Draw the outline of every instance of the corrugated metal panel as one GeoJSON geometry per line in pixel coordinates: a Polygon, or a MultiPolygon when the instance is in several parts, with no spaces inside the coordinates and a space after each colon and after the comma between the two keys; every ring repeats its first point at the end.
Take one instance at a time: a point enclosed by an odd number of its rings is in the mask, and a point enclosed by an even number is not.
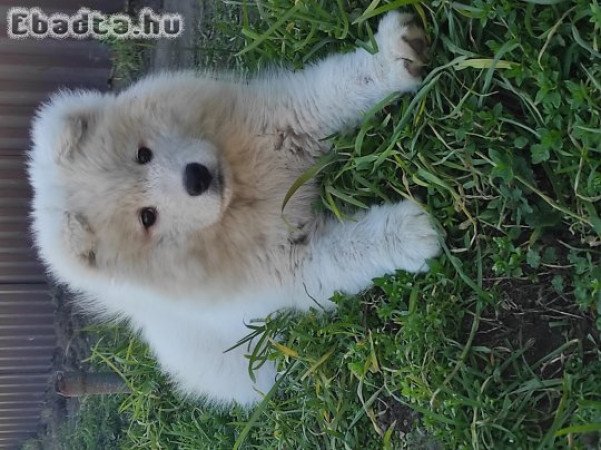
{"type": "MultiPolygon", "coordinates": [[[[42,407],[52,365],[52,360],[56,345],[56,339],[54,331],[54,308],[48,288],[43,284],[29,285],[21,284],[0,284],[0,449],[18,448],[22,440],[34,434],[40,422],[40,411],[42,407]]],[[[0,264],[0,274],[4,277],[7,269],[0,264]]],[[[5,229],[4,224],[0,224],[0,230],[5,229]]],[[[16,259],[23,260],[23,254],[16,259]]]]}
{"type": "Polygon", "coordinates": [[[47,14],[58,11],[72,13],[83,5],[91,9],[113,12],[120,10],[124,4],[124,0],[0,0],[0,84],[0,450],[18,448],[23,440],[35,434],[40,423],[40,414],[49,380],[56,343],[54,324],[54,309],[42,267],[32,247],[28,218],[31,190],[27,182],[24,156],[29,144],[29,126],[33,111],[54,91],[63,87],[105,89],[110,73],[110,54],[98,42],[73,40],[12,40],[7,37],[5,16],[10,7],[41,7],[47,14]]]}

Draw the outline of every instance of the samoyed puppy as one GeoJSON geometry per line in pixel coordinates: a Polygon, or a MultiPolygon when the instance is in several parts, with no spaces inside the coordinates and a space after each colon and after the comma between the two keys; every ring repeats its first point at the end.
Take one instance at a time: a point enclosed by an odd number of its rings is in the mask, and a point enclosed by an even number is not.
{"type": "Polygon", "coordinates": [[[407,15],[392,11],[381,20],[376,38],[379,51],[373,55],[362,49],[349,53],[333,55],[298,72],[277,71],[249,80],[232,80],[190,72],[160,74],[143,79],[118,95],[76,90],[59,92],[40,108],[33,123],[28,172],[34,191],[32,225],[39,254],[57,281],[69,284],[89,311],[127,320],[151,348],[160,365],[182,392],[222,405],[252,405],[274,385],[275,367],[264,364],[250,380],[244,345],[225,352],[249,332],[244,324],[283,308],[307,310],[317,302],[330,309],[333,292],[357,293],[367,288],[373,278],[400,269],[412,272],[427,271],[426,261],[439,253],[439,239],[425,211],[410,201],[371,207],[344,222],[316,215],[313,207],[319,190],[310,182],[295,193],[282,212],[283,198],[296,179],[330,148],[324,138],[359,121],[364,113],[392,92],[412,92],[419,86],[425,41],[423,30],[407,15]]]}

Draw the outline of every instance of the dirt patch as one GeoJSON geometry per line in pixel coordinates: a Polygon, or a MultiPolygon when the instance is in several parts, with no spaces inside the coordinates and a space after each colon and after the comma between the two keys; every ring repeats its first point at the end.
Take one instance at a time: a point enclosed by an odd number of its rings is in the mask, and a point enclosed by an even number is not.
{"type": "Polygon", "coordinates": [[[421,415],[409,407],[399,402],[392,397],[388,397],[388,398],[380,400],[380,410],[377,417],[379,427],[384,431],[388,430],[393,425],[396,432],[407,433],[413,430],[421,415]]]}
{"type": "Polygon", "coordinates": [[[405,444],[407,448],[426,450],[442,450],[441,446],[433,440],[431,436],[424,432],[419,426],[421,415],[410,407],[398,401],[394,397],[378,398],[376,421],[380,429],[385,433],[392,427],[395,433],[405,444]]]}
{"type": "Polygon", "coordinates": [[[485,290],[494,289],[498,291],[502,300],[501,307],[496,310],[488,309],[484,311],[473,345],[514,352],[526,348],[522,356],[527,363],[535,368],[542,380],[561,376],[566,360],[563,356],[542,360],[567,342],[576,339],[580,341],[584,351],[592,350],[593,344],[586,336],[592,336],[594,341],[599,342],[599,336],[592,319],[581,311],[572,299],[555,291],[551,285],[552,273],[535,283],[527,280],[503,280],[485,287],[485,290]]]}

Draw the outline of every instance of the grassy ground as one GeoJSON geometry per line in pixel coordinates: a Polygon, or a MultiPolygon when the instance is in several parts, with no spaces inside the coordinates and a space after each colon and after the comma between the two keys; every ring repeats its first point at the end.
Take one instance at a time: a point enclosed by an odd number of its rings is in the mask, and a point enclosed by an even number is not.
{"type": "Polygon", "coordinates": [[[55,446],[33,445],[27,448],[21,450],[40,450],[48,448],[55,450],[72,450],[76,449],[95,450],[106,450],[118,448],[122,434],[126,428],[127,416],[118,414],[118,409],[121,403],[119,396],[106,396],[102,397],[88,397],[81,402],[79,411],[76,420],[65,422],[59,431],[60,439],[59,444],[52,444],[55,446]]]}
{"type": "Polygon", "coordinates": [[[297,69],[330,51],[343,51],[359,46],[373,50],[372,33],[382,12],[404,5],[419,15],[432,41],[432,60],[423,87],[416,96],[390,100],[352,135],[335,139],[335,161],[322,171],[322,207],[337,215],[345,207],[361,208],[368,204],[419,194],[444,232],[444,254],[433,262],[429,275],[397,274],[376,279],[374,288],[360,297],[337,297],[338,314],[277,315],[258,325],[257,332],[283,336],[282,345],[266,345],[261,356],[274,359],[285,374],[276,391],[249,415],[241,411],[217,412],[174,397],[142,345],[122,332],[109,332],[95,351],[96,361],[122,373],[135,394],[123,399],[119,410],[128,423],[121,439],[122,448],[185,449],[385,449],[438,447],[452,449],[600,448],[601,444],[601,318],[600,215],[601,185],[601,7],[596,0],[560,0],[447,2],[323,0],[319,1],[265,0],[245,3],[230,2],[217,8],[228,20],[215,25],[221,40],[203,39],[199,44],[199,60],[256,70],[280,60],[297,69]]]}

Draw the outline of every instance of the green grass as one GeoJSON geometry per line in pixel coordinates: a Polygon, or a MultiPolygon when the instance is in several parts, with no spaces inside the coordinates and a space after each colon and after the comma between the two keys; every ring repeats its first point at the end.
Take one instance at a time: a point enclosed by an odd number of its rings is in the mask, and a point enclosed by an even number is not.
{"type": "MultiPolygon", "coordinates": [[[[429,274],[416,276],[400,273],[375,280],[375,287],[361,297],[336,297],[339,308],[335,316],[287,314],[270,318],[257,330],[283,337],[281,346],[266,346],[259,357],[272,358],[285,375],[273,396],[250,415],[240,410],[218,412],[174,397],[142,345],[121,332],[111,334],[95,349],[95,360],[121,372],[135,392],[121,403],[120,412],[129,424],[121,441],[122,448],[185,449],[373,449],[426,448],[434,443],[449,449],[598,448],[601,444],[601,360],[599,332],[601,328],[600,205],[601,194],[601,7],[597,1],[503,0],[495,2],[329,1],[268,0],[227,4],[228,26],[218,25],[228,47],[226,65],[256,70],[281,61],[296,69],[332,51],[344,51],[359,46],[373,48],[372,35],[381,12],[402,5],[417,11],[432,41],[432,60],[423,87],[416,96],[390,100],[352,135],[335,138],[335,161],[322,172],[322,207],[337,215],[343,209],[415,195],[423,200],[445,234],[444,254],[434,261],[429,274]]],[[[206,57],[215,62],[219,51],[206,57]]]]}
{"type": "Polygon", "coordinates": [[[29,440],[22,450],[34,450],[50,448],[54,450],[72,450],[76,449],[97,450],[105,450],[117,448],[121,439],[121,435],[125,427],[124,418],[119,415],[118,410],[123,398],[122,396],[99,396],[97,397],[89,397],[81,399],[78,413],[73,418],[69,418],[62,423],[56,432],[56,436],[44,436],[41,440],[29,440]]]}
{"type": "Polygon", "coordinates": [[[111,49],[113,66],[112,71],[112,77],[114,81],[121,82],[126,82],[134,80],[144,66],[144,51],[151,48],[154,44],[152,42],[141,40],[128,40],[111,38],[107,38],[102,41],[111,49]]]}

